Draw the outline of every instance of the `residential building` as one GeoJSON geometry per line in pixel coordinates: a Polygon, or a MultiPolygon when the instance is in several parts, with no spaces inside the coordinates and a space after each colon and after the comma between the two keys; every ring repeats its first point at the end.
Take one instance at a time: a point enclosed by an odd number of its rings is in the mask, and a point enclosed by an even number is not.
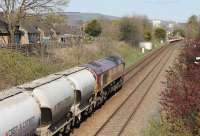
{"type": "Polygon", "coordinates": [[[6,44],[8,44],[9,40],[9,35],[7,29],[7,24],[3,21],[0,20],[0,46],[2,46],[6,44]]]}
{"type": "Polygon", "coordinates": [[[159,20],[153,20],[152,23],[154,28],[156,28],[161,27],[161,23],[163,23],[159,20]]]}
{"type": "MultiPolygon", "coordinates": [[[[42,24],[40,20],[33,21],[28,19],[20,24],[21,25],[17,26],[17,29],[15,33],[15,44],[19,44],[23,45],[30,44],[36,44],[38,43],[47,44],[51,41],[54,41],[65,44],[69,42],[74,39],[80,38],[81,35],[82,37],[82,32],[81,27],[77,26],[70,26],[64,23],[62,24],[46,25],[42,24]]],[[[8,29],[8,24],[1,19],[1,14],[0,16],[0,45],[8,45],[8,44],[10,40],[10,35],[8,29]]]]}

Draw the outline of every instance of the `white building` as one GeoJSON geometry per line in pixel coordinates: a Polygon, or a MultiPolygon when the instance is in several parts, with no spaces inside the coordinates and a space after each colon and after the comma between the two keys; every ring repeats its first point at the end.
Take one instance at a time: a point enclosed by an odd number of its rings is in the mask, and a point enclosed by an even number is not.
{"type": "Polygon", "coordinates": [[[153,20],[152,23],[153,23],[153,27],[156,28],[161,27],[161,23],[163,23],[159,20],[153,20]]]}

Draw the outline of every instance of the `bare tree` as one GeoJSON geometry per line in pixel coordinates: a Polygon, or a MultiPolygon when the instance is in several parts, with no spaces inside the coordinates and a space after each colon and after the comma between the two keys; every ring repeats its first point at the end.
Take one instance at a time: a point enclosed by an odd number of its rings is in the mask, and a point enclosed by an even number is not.
{"type": "Polygon", "coordinates": [[[10,35],[10,43],[14,43],[14,35],[16,31],[22,20],[26,18],[28,15],[38,13],[50,11],[53,11],[62,9],[62,7],[66,6],[68,2],[68,0],[0,0],[0,9],[3,13],[3,15],[5,20],[8,25],[8,31],[10,35]]]}

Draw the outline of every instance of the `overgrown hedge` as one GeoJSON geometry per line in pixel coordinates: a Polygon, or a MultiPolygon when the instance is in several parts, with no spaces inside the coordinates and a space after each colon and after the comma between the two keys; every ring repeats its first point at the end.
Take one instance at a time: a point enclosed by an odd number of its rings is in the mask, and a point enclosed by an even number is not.
{"type": "Polygon", "coordinates": [[[50,50],[49,56],[32,56],[28,57],[21,53],[4,49],[0,49],[0,90],[21,84],[25,82],[33,80],[47,75],[53,73],[57,72],[82,64],[87,63],[94,60],[108,56],[112,54],[116,54],[120,55],[125,59],[127,66],[129,66],[134,63],[139,59],[143,57],[143,54],[135,48],[133,48],[126,44],[117,42],[112,42],[107,40],[105,41],[98,41],[93,43],[89,45],[85,45],[81,48],[76,46],[66,48],[54,49],[50,50]]]}
{"type": "Polygon", "coordinates": [[[58,67],[53,65],[41,63],[40,59],[33,57],[28,57],[23,55],[23,54],[16,52],[4,49],[0,49],[0,89],[8,88],[8,87],[17,85],[25,82],[28,81],[39,78],[39,77],[50,74],[50,73],[55,72],[58,68],[58,67]]]}
{"type": "Polygon", "coordinates": [[[173,67],[169,68],[171,69],[167,71],[167,76],[166,89],[162,91],[161,97],[161,101],[160,101],[162,109],[161,110],[162,115],[161,116],[162,120],[156,120],[150,123],[150,127],[146,131],[145,136],[200,136],[200,64],[195,63],[196,61],[196,57],[200,56],[200,39],[195,40],[188,40],[185,42],[185,46],[182,53],[176,61],[173,67]]]}

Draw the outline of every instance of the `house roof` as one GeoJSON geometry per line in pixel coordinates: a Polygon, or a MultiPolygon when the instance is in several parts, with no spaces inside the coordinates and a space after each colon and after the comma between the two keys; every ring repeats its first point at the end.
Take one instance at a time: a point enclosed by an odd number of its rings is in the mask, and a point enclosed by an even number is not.
{"type": "Polygon", "coordinates": [[[3,16],[3,14],[4,13],[0,12],[0,33],[7,34],[8,32],[8,26],[6,22],[3,20],[5,20],[3,16]]]}
{"type": "MultiPolygon", "coordinates": [[[[6,22],[2,12],[0,12],[0,35],[9,35],[8,27],[8,23],[6,22]]],[[[15,34],[23,33],[23,32],[17,29],[15,32],[15,34]]],[[[17,26],[16,25],[16,27],[17,27],[17,26]]]]}
{"type": "Polygon", "coordinates": [[[7,34],[8,32],[8,26],[4,21],[0,20],[0,33],[7,34]]]}
{"type": "MultiPolygon", "coordinates": [[[[41,20],[41,17],[36,18],[38,17],[37,16],[34,18],[33,19],[31,15],[29,19],[28,17],[25,21],[22,22],[20,26],[24,29],[29,33],[40,33],[39,29],[40,29],[44,32],[46,36],[51,36],[54,32],[58,35],[65,35],[67,34],[76,35],[80,34],[80,28],[76,26],[70,26],[65,23],[61,24],[48,25],[44,25],[41,20]]],[[[8,34],[8,26],[4,19],[3,14],[4,13],[0,12],[0,34],[4,33],[8,34]]]]}
{"type": "Polygon", "coordinates": [[[29,33],[40,33],[38,29],[37,28],[38,26],[34,24],[30,23],[32,22],[26,21],[21,24],[22,28],[23,28],[29,33]]]}
{"type": "Polygon", "coordinates": [[[42,22],[42,18],[39,16],[34,16],[36,17],[32,16],[30,16],[20,25],[30,33],[40,33],[40,30],[44,31],[44,32],[46,36],[50,36],[52,33],[51,29],[52,27],[48,25],[43,24],[42,22]]]}
{"type": "Polygon", "coordinates": [[[0,12],[0,20],[5,22],[4,19],[5,21],[4,17],[3,12],[0,12]]]}
{"type": "Polygon", "coordinates": [[[50,29],[53,29],[49,26],[40,25],[38,26],[43,32],[44,30],[45,35],[49,36],[53,34],[53,31],[50,29]]]}
{"type": "Polygon", "coordinates": [[[53,25],[52,29],[55,30],[56,33],[60,35],[70,34],[75,35],[79,33],[80,31],[79,27],[74,26],[70,26],[66,24],[55,24],[57,25],[53,25]]]}
{"type": "Polygon", "coordinates": [[[40,25],[40,18],[39,18],[36,16],[28,16],[23,22],[22,20],[21,27],[23,28],[29,33],[39,33],[38,28],[37,30],[39,23],[40,25]]]}

